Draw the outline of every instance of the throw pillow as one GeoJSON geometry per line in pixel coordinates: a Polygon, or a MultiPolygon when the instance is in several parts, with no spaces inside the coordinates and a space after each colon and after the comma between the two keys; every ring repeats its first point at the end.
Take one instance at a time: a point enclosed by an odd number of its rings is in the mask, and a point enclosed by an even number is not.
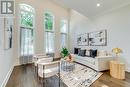
{"type": "Polygon", "coordinates": [[[74,48],[74,54],[79,54],[80,48],[74,48]]]}
{"type": "Polygon", "coordinates": [[[80,50],[78,55],[81,56],[85,56],[86,52],[86,50],[80,50]]]}
{"type": "Polygon", "coordinates": [[[86,54],[84,54],[88,57],[90,57],[90,50],[86,50],[86,54]]]}
{"type": "Polygon", "coordinates": [[[91,57],[95,58],[97,55],[97,50],[92,50],[91,48],[90,53],[90,57],[91,57]]]}

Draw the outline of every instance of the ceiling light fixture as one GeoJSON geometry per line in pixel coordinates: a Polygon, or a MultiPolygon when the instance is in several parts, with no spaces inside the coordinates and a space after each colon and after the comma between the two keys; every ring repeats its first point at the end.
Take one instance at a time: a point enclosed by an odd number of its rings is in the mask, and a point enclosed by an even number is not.
{"type": "Polygon", "coordinates": [[[100,7],[102,5],[99,3],[97,3],[97,7],[100,7]]]}

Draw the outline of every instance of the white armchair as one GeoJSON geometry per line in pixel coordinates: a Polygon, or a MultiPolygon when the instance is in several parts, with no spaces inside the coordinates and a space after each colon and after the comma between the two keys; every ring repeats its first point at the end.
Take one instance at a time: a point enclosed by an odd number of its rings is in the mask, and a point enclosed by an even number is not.
{"type": "Polygon", "coordinates": [[[35,62],[40,59],[49,57],[45,54],[36,54],[34,55],[33,56],[33,62],[35,62]]]}
{"type": "Polygon", "coordinates": [[[37,76],[38,74],[38,64],[41,63],[45,63],[52,62],[53,61],[53,57],[47,57],[45,58],[44,56],[43,58],[39,59],[35,61],[34,60],[35,72],[37,72],[37,76]]]}
{"type": "Polygon", "coordinates": [[[54,62],[42,63],[38,63],[38,76],[41,78],[43,78],[43,86],[45,86],[45,82],[44,82],[46,77],[47,78],[48,78],[53,76],[59,74],[59,87],[60,87],[60,61],[52,61],[54,62]]]}

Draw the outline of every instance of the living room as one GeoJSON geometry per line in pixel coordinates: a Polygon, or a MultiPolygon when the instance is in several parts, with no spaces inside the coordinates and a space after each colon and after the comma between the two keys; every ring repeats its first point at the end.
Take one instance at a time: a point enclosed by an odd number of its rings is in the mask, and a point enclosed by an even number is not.
{"type": "Polygon", "coordinates": [[[91,1],[87,0],[83,1],[79,0],[75,1],[75,0],[22,0],[12,1],[11,4],[14,7],[10,8],[13,9],[12,13],[5,12],[3,7],[5,3],[7,4],[11,2],[3,1],[0,1],[1,6],[0,7],[1,11],[0,16],[0,36],[0,74],[0,87],[90,87],[130,87],[130,62],[128,58],[130,50],[129,47],[130,37],[129,33],[130,23],[130,10],[129,12],[130,5],[130,0],[104,0],[106,1],[98,0],[93,0],[91,1]],[[45,79],[43,74],[45,67],[50,64],[49,69],[53,63],[57,65],[52,65],[53,69],[57,69],[57,72],[53,72],[46,76],[50,78],[45,79]],[[44,66],[40,66],[41,62],[44,66]],[[45,60],[47,63],[46,65],[45,60]]]}

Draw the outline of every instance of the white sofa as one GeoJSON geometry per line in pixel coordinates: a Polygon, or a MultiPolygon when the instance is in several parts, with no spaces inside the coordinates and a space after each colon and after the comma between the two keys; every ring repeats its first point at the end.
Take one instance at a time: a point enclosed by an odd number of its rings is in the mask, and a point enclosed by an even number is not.
{"type": "Polygon", "coordinates": [[[74,55],[74,59],[76,63],[77,62],[87,66],[97,71],[102,71],[110,69],[109,68],[109,61],[115,59],[111,56],[104,56],[92,58],[93,57],[84,57],[76,55],[74,55]]]}

